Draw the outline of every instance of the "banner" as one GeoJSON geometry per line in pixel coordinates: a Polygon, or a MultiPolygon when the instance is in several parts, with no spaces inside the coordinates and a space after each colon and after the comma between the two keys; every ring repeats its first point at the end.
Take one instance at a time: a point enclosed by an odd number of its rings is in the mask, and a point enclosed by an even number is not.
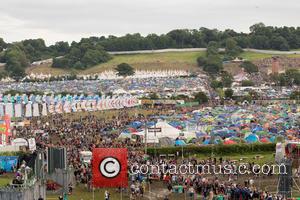
{"type": "Polygon", "coordinates": [[[94,148],[92,156],[92,185],[95,187],[128,187],[127,166],[127,148],[94,148]]]}
{"type": "Polygon", "coordinates": [[[15,117],[22,117],[22,109],[21,104],[17,103],[19,104],[16,104],[14,105],[15,109],[15,117]]]}

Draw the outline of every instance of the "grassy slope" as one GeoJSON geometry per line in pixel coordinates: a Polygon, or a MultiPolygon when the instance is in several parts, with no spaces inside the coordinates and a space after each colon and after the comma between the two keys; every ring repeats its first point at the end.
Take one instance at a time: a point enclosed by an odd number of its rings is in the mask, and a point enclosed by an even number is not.
{"type": "MultiPolygon", "coordinates": [[[[83,71],[79,71],[73,70],[74,73],[85,74],[91,74],[113,69],[119,64],[125,62],[131,65],[137,69],[147,69],[151,70],[166,69],[175,69],[194,70],[198,70],[196,60],[198,56],[204,55],[204,52],[171,52],[169,53],[161,53],[145,54],[123,55],[115,55],[109,62],[105,63],[95,66],[83,71]]],[[[50,73],[56,75],[66,73],[68,72],[68,70],[52,68],[44,65],[45,66],[40,66],[28,68],[27,73],[50,73]]]]}
{"type": "MultiPolygon", "coordinates": [[[[46,74],[50,73],[54,75],[69,73],[90,74],[102,72],[106,70],[110,70],[115,68],[119,64],[124,62],[130,64],[137,69],[147,69],[151,70],[168,69],[198,70],[196,59],[200,56],[202,56],[206,53],[203,51],[197,52],[171,52],[163,53],[143,54],[121,55],[115,55],[109,62],[98,65],[82,71],[76,70],[56,69],[46,65],[28,68],[27,73],[42,73],[46,74]]],[[[269,58],[273,56],[270,54],[266,54],[251,52],[245,52],[240,55],[244,58],[251,61],[259,59],[269,58]]],[[[300,57],[300,55],[288,55],[288,57],[300,57]]]]}

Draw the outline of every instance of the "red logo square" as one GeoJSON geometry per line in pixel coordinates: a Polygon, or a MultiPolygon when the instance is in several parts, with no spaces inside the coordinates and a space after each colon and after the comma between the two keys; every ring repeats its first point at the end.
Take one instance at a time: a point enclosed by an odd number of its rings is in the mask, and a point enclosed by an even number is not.
{"type": "Polygon", "coordinates": [[[92,155],[92,185],[95,187],[128,187],[127,163],[127,158],[128,152],[126,148],[94,148],[92,155]]]}

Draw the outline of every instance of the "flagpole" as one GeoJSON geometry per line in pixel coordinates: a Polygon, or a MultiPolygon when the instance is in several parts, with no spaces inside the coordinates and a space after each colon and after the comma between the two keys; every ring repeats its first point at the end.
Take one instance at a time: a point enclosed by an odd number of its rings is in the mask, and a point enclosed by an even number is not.
{"type": "Polygon", "coordinates": [[[92,186],[93,194],[93,200],[95,199],[94,186],[92,186]]]}
{"type": "Polygon", "coordinates": [[[147,156],[147,120],[145,123],[145,156],[147,156]]]}
{"type": "MultiPolygon", "coordinates": [[[[121,192],[120,190],[121,196],[121,200],[122,200],[122,187],[120,187],[121,192]]],[[[121,183],[121,185],[122,185],[122,184],[121,183]]]]}
{"type": "MultiPolygon", "coordinates": [[[[95,195],[94,186],[93,179],[94,181],[93,177],[94,175],[92,172],[92,176],[90,181],[92,188],[92,192],[93,200],[95,199],[95,195]]],[[[93,170],[93,162],[91,162],[91,166],[93,170]]]]}

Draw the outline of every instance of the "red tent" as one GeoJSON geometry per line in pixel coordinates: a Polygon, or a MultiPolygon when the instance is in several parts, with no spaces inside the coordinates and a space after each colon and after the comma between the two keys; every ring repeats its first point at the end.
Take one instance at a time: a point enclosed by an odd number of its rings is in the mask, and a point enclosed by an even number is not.
{"type": "Polygon", "coordinates": [[[261,141],[259,142],[266,143],[270,143],[270,140],[267,138],[263,138],[259,140],[261,141]]]}
{"type": "Polygon", "coordinates": [[[225,140],[223,144],[226,145],[230,145],[237,144],[235,141],[231,140],[225,140]]]}

